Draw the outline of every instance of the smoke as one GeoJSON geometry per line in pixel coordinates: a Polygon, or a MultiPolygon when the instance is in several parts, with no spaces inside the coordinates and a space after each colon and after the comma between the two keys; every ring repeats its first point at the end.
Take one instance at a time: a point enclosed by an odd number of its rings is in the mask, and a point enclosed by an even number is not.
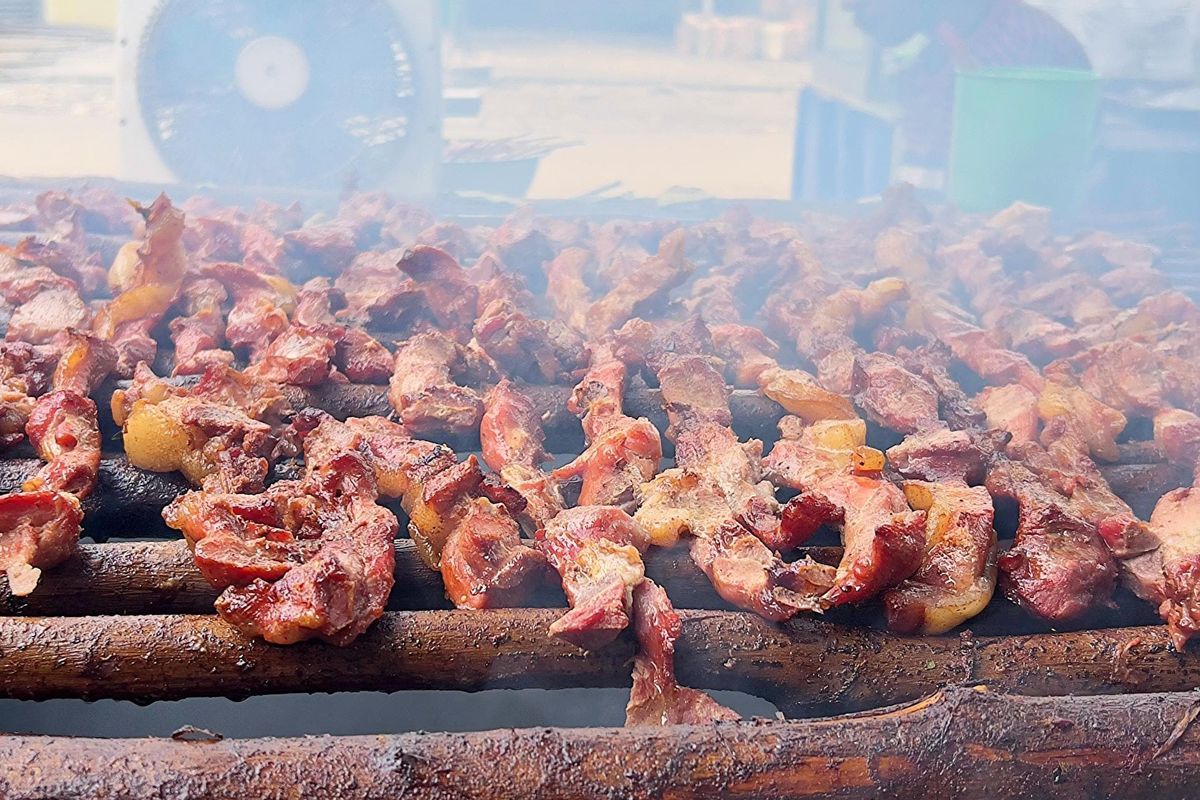
{"type": "MultiPolygon", "coordinates": [[[[461,732],[505,728],[623,726],[628,688],[607,689],[513,690],[487,690],[473,693],[442,691],[367,692],[330,694],[256,696],[239,702],[221,698],[196,698],[143,705],[122,701],[49,700],[40,702],[0,700],[0,719],[6,733],[106,737],[166,736],[187,725],[232,737],[381,734],[427,731],[461,732]]],[[[716,691],[711,696],[747,717],[774,717],[777,708],[765,701],[740,692],[716,691]]]]}

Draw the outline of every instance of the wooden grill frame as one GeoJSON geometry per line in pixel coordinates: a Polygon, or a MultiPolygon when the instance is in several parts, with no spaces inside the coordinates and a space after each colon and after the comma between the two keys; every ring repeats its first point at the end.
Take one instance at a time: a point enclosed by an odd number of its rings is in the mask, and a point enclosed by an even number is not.
{"type": "MultiPolygon", "coordinates": [[[[0,797],[461,797],[819,797],[1091,797],[1162,798],[1200,796],[1199,656],[1176,652],[1146,606],[1125,602],[1106,622],[1124,627],[1092,628],[1094,618],[1054,632],[1000,601],[957,634],[922,639],[882,632],[877,613],[848,611],[776,625],[721,602],[682,549],[647,554],[647,573],[666,587],[685,620],[677,655],[680,682],[703,689],[738,689],[764,696],[797,720],[765,720],[653,729],[530,729],[451,734],[189,741],[4,735],[0,720],[0,797]]],[[[192,696],[243,696],[274,692],[628,685],[633,643],[627,635],[599,653],[584,653],[547,635],[546,628],[561,612],[562,592],[548,589],[524,608],[478,612],[447,610],[439,575],[426,569],[405,540],[397,541],[397,585],[384,618],[348,649],[310,641],[287,649],[245,639],[210,612],[214,592],[201,580],[181,542],[120,542],[82,546],[79,556],[46,574],[33,597],[13,598],[0,576],[0,696],[39,699],[66,697],[150,700],[192,696]]],[[[324,408],[340,416],[390,412],[384,386],[289,389],[293,403],[324,408]]],[[[1135,459],[1105,469],[1110,482],[1145,502],[1170,487],[1172,465],[1135,459]]],[[[779,407],[750,391],[734,390],[732,404],[739,436],[773,439],[779,407]]],[[[563,450],[581,447],[577,421],[564,412],[565,388],[547,387],[533,398],[546,410],[550,443],[563,450]]],[[[125,495],[154,512],[174,488],[157,476],[141,485],[119,463],[109,470],[125,495]]],[[[628,410],[666,427],[656,391],[634,386],[626,399],[628,410]]],[[[110,258],[124,239],[93,237],[92,248],[110,258]]],[[[648,216],[653,208],[608,208],[597,216],[648,216]]],[[[10,483],[24,467],[0,461],[0,483],[10,483]]],[[[807,548],[818,561],[836,562],[839,548],[807,548]]],[[[113,522],[130,509],[120,505],[99,510],[113,522]]],[[[447,443],[461,450],[478,446],[470,437],[447,443]]],[[[132,532],[108,524],[113,539],[132,532]]],[[[23,195],[41,186],[9,189],[23,195]]],[[[706,206],[695,218],[715,216],[706,206]]]]}
{"type": "MultiPolygon", "coordinates": [[[[502,775],[528,775],[533,796],[734,796],[957,797],[982,787],[992,797],[1024,797],[1038,789],[1082,796],[1122,790],[1128,798],[1200,787],[1200,737],[1190,730],[1199,712],[1200,657],[1176,652],[1149,607],[1127,598],[1115,612],[1054,631],[1001,600],[958,633],[940,637],[902,637],[883,630],[877,609],[842,609],[823,620],[804,616],[779,626],[721,601],[683,548],[648,552],[646,573],[666,587],[685,621],[676,659],[681,683],[703,689],[737,689],[765,698],[797,721],[761,720],[649,731],[634,729],[528,729],[477,733],[214,741],[112,740],[0,735],[0,796],[225,796],[239,780],[253,796],[284,796],[295,786],[331,790],[339,796],[497,797],[502,775]],[[123,770],[103,769],[100,751],[118,753],[123,770]],[[326,769],[313,766],[314,747],[333,757],[326,769]],[[640,769],[648,778],[643,784],[629,778],[640,769]]],[[[521,609],[450,610],[438,574],[425,567],[409,540],[397,540],[397,582],[384,617],[353,645],[340,649],[315,641],[284,648],[244,638],[210,611],[216,593],[201,578],[183,541],[127,541],[106,521],[111,542],[81,545],[78,556],[46,574],[33,596],[14,598],[0,579],[0,694],[6,697],[154,700],[313,691],[597,687],[627,686],[634,645],[628,634],[598,653],[585,653],[545,633],[565,602],[560,590],[549,586],[521,609]]],[[[142,490],[147,510],[156,508],[181,487],[114,462],[108,471],[142,490]]],[[[1134,474],[1129,491],[1161,492],[1162,463],[1125,463],[1110,468],[1134,474]]],[[[754,402],[735,405],[735,426],[743,438],[781,413],[754,402]]],[[[802,553],[836,564],[840,547],[808,547],[802,553]]],[[[369,396],[365,387],[346,396],[369,396]]]]}

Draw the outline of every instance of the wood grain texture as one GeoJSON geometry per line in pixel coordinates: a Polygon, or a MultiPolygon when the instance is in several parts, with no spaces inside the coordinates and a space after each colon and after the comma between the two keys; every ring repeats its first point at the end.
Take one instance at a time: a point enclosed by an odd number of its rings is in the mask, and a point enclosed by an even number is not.
{"type": "MultiPolygon", "coordinates": [[[[28,616],[59,616],[112,614],[211,613],[218,593],[201,577],[183,540],[167,541],[114,541],[103,544],[82,544],[75,557],[44,573],[35,592],[23,598],[11,595],[6,578],[0,573],[0,614],[28,616]]],[[[691,559],[685,546],[673,550],[654,548],[645,555],[648,574],[663,584],[679,607],[729,609],[691,559]]],[[[389,597],[390,610],[450,609],[440,573],[430,570],[420,558],[411,539],[396,541],[395,585],[389,597]]],[[[567,603],[555,575],[547,575],[547,584],[524,602],[527,607],[562,607],[567,603]]],[[[801,551],[825,563],[836,564],[841,555],[841,547],[811,547],[801,551]]]]}
{"type": "MultiPolygon", "coordinates": [[[[628,685],[634,644],[626,636],[599,652],[586,653],[546,634],[561,609],[512,609],[508,610],[388,612],[356,643],[341,649],[313,641],[285,648],[247,639],[214,615],[169,615],[0,618],[0,695],[13,698],[102,697],[147,701],[195,696],[241,697],[263,693],[362,690],[600,687],[628,685]]],[[[681,611],[685,627],[676,653],[680,682],[697,688],[742,690],[769,700],[792,716],[865,709],[912,700],[943,687],[978,682],[1029,695],[1100,694],[1140,691],[1184,691],[1200,686],[1200,654],[1172,650],[1164,627],[1143,627],[992,637],[909,638],[805,617],[779,626],[745,612],[681,611]]]]}
{"type": "MultiPolygon", "coordinates": [[[[35,592],[25,597],[12,596],[5,577],[0,574],[0,614],[27,616],[71,616],[113,614],[211,614],[217,593],[201,578],[183,541],[113,541],[102,544],[82,544],[74,558],[44,573],[35,592]]],[[[668,549],[652,547],[644,556],[647,574],[665,588],[678,608],[736,610],[715,593],[708,579],[695,566],[685,546],[668,549]]],[[[395,585],[389,597],[389,610],[450,609],[440,574],[425,567],[410,539],[396,541],[395,585]]],[[[968,622],[965,628],[978,635],[998,635],[1051,631],[1048,624],[1027,614],[1002,597],[996,597],[982,614],[968,622]]],[[[1058,626],[1058,630],[1156,624],[1160,621],[1151,606],[1122,591],[1115,608],[1101,608],[1081,618],[1058,626]]],[[[843,607],[829,611],[825,618],[842,624],[881,630],[886,622],[877,602],[860,607],[843,607]]],[[[566,600],[554,575],[548,575],[547,583],[522,603],[526,608],[564,607],[566,600]]],[[[826,564],[837,564],[843,551],[838,546],[808,546],[793,553],[797,557],[807,556],[826,564]]]]}

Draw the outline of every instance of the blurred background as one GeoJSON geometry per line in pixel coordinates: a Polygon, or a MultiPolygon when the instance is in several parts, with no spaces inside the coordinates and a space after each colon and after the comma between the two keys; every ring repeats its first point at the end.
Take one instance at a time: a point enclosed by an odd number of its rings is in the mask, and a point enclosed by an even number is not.
{"type": "Polygon", "coordinates": [[[953,128],[996,129],[981,111],[1008,102],[1018,127],[1043,139],[1019,144],[1028,161],[1019,191],[1037,196],[1035,173],[1072,183],[1073,196],[1045,199],[1097,211],[1194,215],[1200,178],[1200,3],[1183,0],[619,0],[601,3],[572,0],[356,0],[344,3],[266,0],[2,0],[0,9],[0,174],[14,177],[103,176],[152,183],[330,186],[373,185],[416,196],[456,192],[508,198],[651,197],[666,201],[702,197],[832,202],[870,197],[891,181],[906,180],[935,195],[948,190],[965,205],[996,205],[980,187],[1013,170],[1013,133],[998,142],[967,135],[960,154],[950,152],[953,128]],[[957,86],[970,94],[955,107],[955,72],[1022,66],[1043,71],[1018,83],[957,86]],[[1064,154],[1087,156],[1078,176],[1055,175],[1064,154]],[[1045,68],[1085,71],[1100,80],[1069,85],[1045,68]],[[954,189],[950,166],[955,157],[962,185],[954,189]]]}

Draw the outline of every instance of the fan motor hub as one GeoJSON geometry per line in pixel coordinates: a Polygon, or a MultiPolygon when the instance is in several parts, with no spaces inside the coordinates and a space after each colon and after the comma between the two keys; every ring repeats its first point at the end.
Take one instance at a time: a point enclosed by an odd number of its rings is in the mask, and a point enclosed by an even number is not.
{"type": "Polygon", "coordinates": [[[309,61],[303,50],[292,40],[280,36],[266,35],[250,40],[239,52],[235,67],[235,78],[238,89],[247,100],[260,107],[268,109],[280,109],[290,105],[299,99],[307,89],[310,77],[309,61]]]}

